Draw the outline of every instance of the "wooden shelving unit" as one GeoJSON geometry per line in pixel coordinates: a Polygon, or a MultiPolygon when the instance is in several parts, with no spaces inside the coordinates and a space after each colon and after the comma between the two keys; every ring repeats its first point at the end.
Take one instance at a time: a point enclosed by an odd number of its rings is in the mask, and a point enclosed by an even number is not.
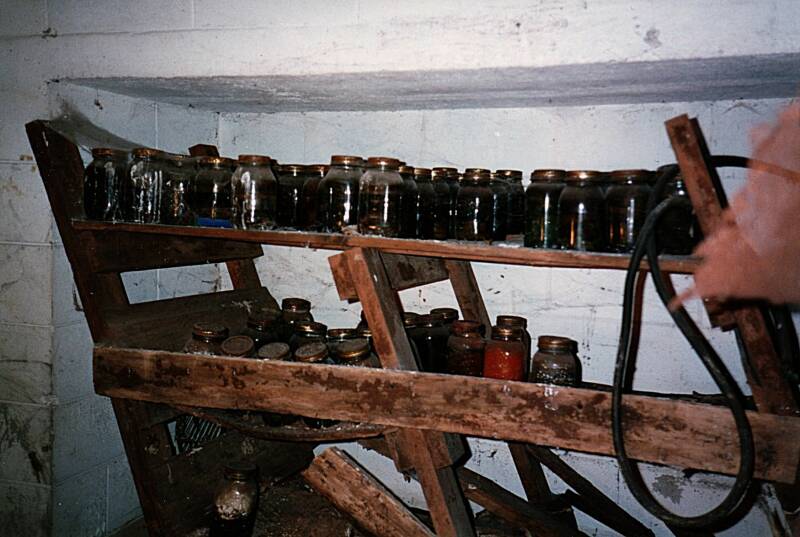
{"type": "MultiPolygon", "coordinates": [[[[356,465],[335,451],[313,463],[312,447],[323,442],[357,440],[392,457],[400,470],[413,470],[424,491],[437,536],[474,535],[467,497],[513,523],[546,535],[579,535],[571,508],[580,508],[626,536],[652,534],[541,445],[613,456],[610,428],[610,393],[601,387],[570,388],[418,372],[402,323],[402,308],[396,291],[443,280],[451,281],[463,317],[490,323],[470,261],[547,267],[627,269],[628,256],[527,249],[517,244],[488,245],[280,231],[250,231],[83,221],[80,205],[83,166],[77,148],[41,120],[26,126],[95,342],[94,381],[97,393],[111,397],[151,535],[182,535],[206,522],[211,497],[208,480],[226,457],[247,456],[257,461],[265,475],[277,478],[309,466],[306,476],[324,490],[325,471],[332,482],[363,482],[364,492],[354,485],[337,504],[374,531],[427,535],[431,532],[356,465]],[[252,260],[263,254],[260,244],[339,250],[328,260],[341,299],[362,302],[383,370],[191,355],[178,352],[194,321],[215,318],[235,331],[244,325],[248,308],[276,304],[268,290],[261,285],[252,260]],[[120,277],[121,272],[225,261],[235,290],[129,305],[120,277]],[[461,468],[468,455],[464,435],[507,440],[528,499],[523,500],[481,476],[461,468]],[[165,423],[187,413],[222,424],[228,432],[210,446],[190,454],[174,454],[165,423]],[[327,430],[265,427],[238,413],[244,410],[288,413],[349,422],[327,430]],[[579,494],[553,496],[544,479],[542,464],[551,468],[579,494]]],[[[735,474],[738,462],[736,433],[730,411],[707,401],[634,393],[625,398],[627,444],[631,455],[643,461],[729,474],[735,474]]],[[[758,308],[750,307],[715,314],[715,320],[739,327],[756,376],[750,380],[757,411],[749,412],[757,449],[756,478],[795,484],[800,454],[800,424],[793,389],[781,375],[778,360],[758,308]]],[[[704,141],[697,125],[684,116],[668,122],[668,130],[706,233],[713,227],[713,203],[719,204],[711,172],[703,163],[704,141]]],[[[665,258],[661,268],[672,273],[691,273],[699,262],[691,257],[665,258]]]]}

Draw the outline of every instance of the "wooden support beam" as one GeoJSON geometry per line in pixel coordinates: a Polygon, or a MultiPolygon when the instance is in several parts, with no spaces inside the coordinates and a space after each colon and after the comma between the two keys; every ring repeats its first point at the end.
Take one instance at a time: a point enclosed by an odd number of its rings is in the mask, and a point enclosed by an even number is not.
{"type": "MultiPolygon", "coordinates": [[[[610,393],[596,390],[417,372],[207,356],[98,346],[94,353],[94,381],[97,394],[171,404],[270,411],[407,428],[422,428],[474,436],[530,443],[605,455],[614,455],[610,431],[610,393]]],[[[637,460],[734,475],[738,467],[738,440],[730,411],[724,407],[631,394],[624,399],[626,442],[630,455],[637,460]]],[[[748,412],[756,447],[756,478],[793,483],[800,453],[800,419],[757,412],[748,412]]]]}
{"type": "Polygon", "coordinates": [[[588,480],[582,476],[549,449],[531,445],[526,447],[533,457],[548,468],[577,493],[578,498],[567,496],[572,505],[626,537],[637,537],[654,536],[653,532],[637,520],[599,490],[588,480]]]}
{"type": "MultiPolygon", "coordinates": [[[[448,274],[444,267],[444,263],[441,259],[425,257],[383,253],[380,256],[393,290],[398,291],[442,281],[448,278],[448,274]]],[[[329,260],[340,299],[351,301],[355,301],[359,299],[357,290],[350,276],[349,268],[344,257],[338,256],[332,256],[329,260]]]]}
{"type": "Polygon", "coordinates": [[[353,517],[360,526],[372,534],[389,537],[434,537],[433,533],[415,516],[384,486],[373,477],[350,456],[337,448],[329,448],[315,458],[311,465],[302,474],[308,483],[315,489],[330,500],[337,508],[353,517]]]}
{"type": "MultiPolygon", "coordinates": [[[[358,293],[368,323],[372,332],[373,344],[384,368],[417,371],[417,365],[404,329],[398,297],[393,290],[379,253],[375,250],[356,248],[340,254],[346,261],[350,277],[358,293]]],[[[439,466],[432,453],[449,450],[450,443],[442,432],[407,429],[399,432],[400,441],[396,444],[404,457],[412,462],[423,489],[431,516],[438,535],[442,537],[474,535],[471,515],[459,487],[453,468],[449,465],[439,466]]],[[[333,276],[338,280],[336,272],[333,276]]]]}

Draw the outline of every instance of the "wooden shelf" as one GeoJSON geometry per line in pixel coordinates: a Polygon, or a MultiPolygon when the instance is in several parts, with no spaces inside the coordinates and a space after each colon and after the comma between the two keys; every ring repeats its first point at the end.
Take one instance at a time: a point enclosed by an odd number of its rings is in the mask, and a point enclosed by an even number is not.
{"type": "MultiPolygon", "coordinates": [[[[159,235],[228,240],[282,246],[335,250],[344,250],[357,247],[378,249],[386,253],[481,262],[543,267],[611,269],[627,269],[630,256],[623,254],[597,253],[527,248],[519,242],[504,242],[492,244],[462,241],[441,241],[386,238],[354,234],[350,235],[289,231],[260,231],[213,228],[101,222],[81,220],[72,220],[72,226],[79,232],[105,233],[113,231],[150,235],[159,235]]],[[[692,273],[700,262],[697,258],[682,256],[662,256],[661,267],[664,271],[683,274],[692,273]]]]}

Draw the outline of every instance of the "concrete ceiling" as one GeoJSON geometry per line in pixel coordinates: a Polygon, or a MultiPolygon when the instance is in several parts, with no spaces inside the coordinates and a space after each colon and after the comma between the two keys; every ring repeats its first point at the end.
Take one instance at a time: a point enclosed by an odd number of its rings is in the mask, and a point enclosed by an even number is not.
{"type": "Polygon", "coordinates": [[[748,98],[752,99],[791,97],[797,95],[800,72],[800,54],[772,54],[700,59],[570,65],[552,67],[357,73],[299,76],[132,78],[87,78],[67,80],[72,83],[146,99],[226,113],[244,112],[261,113],[323,111],[354,111],[532,107],[660,102],[678,102],[748,98]]]}

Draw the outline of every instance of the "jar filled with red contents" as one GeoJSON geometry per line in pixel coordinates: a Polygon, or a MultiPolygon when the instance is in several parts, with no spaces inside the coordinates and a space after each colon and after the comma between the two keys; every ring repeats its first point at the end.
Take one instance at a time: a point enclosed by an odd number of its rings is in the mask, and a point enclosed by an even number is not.
{"type": "Polygon", "coordinates": [[[492,330],[492,339],[487,342],[484,355],[483,376],[487,378],[521,381],[525,379],[527,366],[526,361],[527,353],[523,339],[523,331],[517,326],[494,326],[492,330]]]}
{"type": "Polygon", "coordinates": [[[529,326],[526,318],[520,316],[508,315],[498,315],[496,318],[496,326],[515,327],[519,328],[522,332],[523,343],[525,344],[526,350],[526,375],[529,369],[531,354],[531,337],[527,327],[529,326]]]}
{"type": "Polygon", "coordinates": [[[483,372],[483,364],[485,341],[481,333],[482,325],[476,321],[460,320],[452,323],[451,332],[447,342],[447,354],[445,368],[447,373],[460,375],[475,376],[480,377],[483,372]]]}
{"type": "Polygon", "coordinates": [[[581,366],[577,356],[577,343],[573,340],[565,337],[553,336],[539,336],[538,341],[538,349],[533,358],[529,378],[530,382],[571,386],[577,386],[581,380],[581,366]]]}

